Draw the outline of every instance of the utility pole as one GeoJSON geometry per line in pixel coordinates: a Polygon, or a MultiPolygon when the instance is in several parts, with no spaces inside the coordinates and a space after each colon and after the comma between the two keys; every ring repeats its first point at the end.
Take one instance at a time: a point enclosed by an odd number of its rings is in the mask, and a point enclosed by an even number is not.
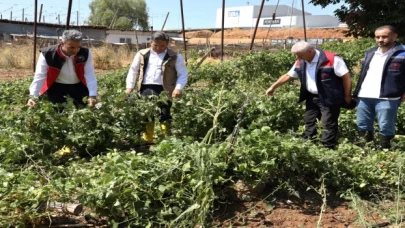
{"type": "Polygon", "coordinates": [[[60,15],[58,13],[58,24],[60,24],[60,15]]]}
{"type": "Polygon", "coordinates": [[[12,11],[10,11],[10,21],[12,21],[12,11]]]}
{"type": "Polygon", "coordinates": [[[24,7],[22,10],[22,21],[24,21],[24,7]]]}
{"type": "Polygon", "coordinates": [[[39,21],[40,23],[41,21],[42,13],[43,5],[42,3],[40,7],[39,21]]]}
{"type": "Polygon", "coordinates": [[[79,11],[77,11],[77,17],[76,24],[78,27],[79,23],[79,11]]]}
{"type": "Polygon", "coordinates": [[[168,18],[169,14],[169,12],[168,12],[164,21],[161,31],[163,31],[164,28],[168,18]]]}
{"type": "Polygon", "coordinates": [[[72,5],[72,0],[69,0],[68,10],[67,17],[66,25],[66,29],[69,30],[70,24],[70,20],[72,5]]]}
{"type": "Polygon", "coordinates": [[[303,22],[304,36],[304,40],[307,41],[306,28],[305,12],[304,7],[304,0],[301,0],[302,4],[302,12],[303,22]]]}

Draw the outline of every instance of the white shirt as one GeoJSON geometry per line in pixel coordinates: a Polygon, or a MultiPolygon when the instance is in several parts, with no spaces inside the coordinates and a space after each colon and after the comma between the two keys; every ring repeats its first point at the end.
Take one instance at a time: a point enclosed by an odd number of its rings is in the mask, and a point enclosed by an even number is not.
{"type": "MultiPolygon", "coordinates": [[[[375,53],[370,62],[368,71],[367,72],[364,80],[361,86],[361,88],[359,92],[358,97],[365,98],[376,98],[380,99],[380,95],[382,78],[383,74],[384,66],[386,60],[390,52],[390,51],[383,53],[379,50],[381,49],[379,47],[378,49],[375,53]]],[[[400,98],[398,97],[396,98],[381,98],[383,99],[392,100],[396,100],[400,98]]]]}
{"type": "MultiPolygon", "coordinates": [[[[307,89],[310,93],[314,94],[318,94],[318,90],[316,84],[316,69],[318,64],[320,53],[317,49],[316,51],[315,49],[316,53],[311,63],[305,60],[306,64],[306,75],[307,89]]],[[[335,56],[334,59],[334,63],[333,67],[335,75],[339,77],[341,77],[349,72],[349,71],[343,59],[339,56],[335,56]]],[[[296,62],[287,74],[291,77],[296,78],[300,77],[299,76],[295,70],[296,66],[296,62]]]]}
{"type": "MultiPolygon", "coordinates": [[[[48,65],[45,58],[43,54],[41,53],[37,62],[33,81],[29,87],[30,95],[35,96],[39,96],[40,91],[46,79],[48,70],[48,65]]],[[[67,59],[62,67],[58,76],[55,81],[55,82],[63,84],[76,84],[80,82],[77,76],[74,66],[74,56],[67,56],[62,53],[67,59]]],[[[84,67],[84,75],[89,92],[89,96],[97,96],[97,80],[94,71],[94,67],[92,63],[93,60],[91,51],[89,49],[89,55],[84,67]]]]}
{"type": "MultiPolygon", "coordinates": [[[[146,68],[146,70],[142,84],[149,84],[162,85],[162,80],[163,74],[162,70],[163,60],[167,52],[167,48],[163,53],[158,54],[152,50],[150,50],[150,55],[148,61],[148,65],[146,68]]],[[[175,89],[183,89],[187,82],[188,74],[183,58],[181,54],[177,54],[177,58],[176,60],[175,67],[177,74],[177,79],[175,89]]],[[[130,67],[126,80],[126,88],[131,88],[132,90],[135,86],[137,77],[138,77],[140,68],[140,62],[142,57],[139,51],[135,56],[133,61],[130,67]]]]}

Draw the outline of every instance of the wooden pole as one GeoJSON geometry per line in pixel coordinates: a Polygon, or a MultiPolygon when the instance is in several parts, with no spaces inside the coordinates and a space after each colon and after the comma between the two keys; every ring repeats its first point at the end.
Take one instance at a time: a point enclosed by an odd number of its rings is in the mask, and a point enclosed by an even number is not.
{"type": "Polygon", "coordinates": [[[223,62],[224,58],[224,31],[225,33],[224,28],[225,8],[225,0],[223,0],[222,3],[222,24],[221,29],[222,27],[221,40],[221,62],[223,62]]]}
{"type": "Polygon", "coordinates": [[[307,41],[306,26],[305,13],[304,4],[304,0],[301,0],[302,4],[302,12],[303,22],[304,36],[304,40],[307,41]]]}
{"type": "Polygon", "coordinates": [[[36,68],[36,53],[37,37],[37,12],[38,0],[35,0],[34,13],[34,44],[33,61],[33,72],[35,72],[36,68]]]}
{"type": "Polygon", "coordinates": [[[70,18],[72,6],[72,0],[69,0],[68,10],[67,17],[66,26],[66,30],[69,30],[70,24],[70,18]]]}
{"type": "Polygon", "coordinates": [[[41,4],[40,9],[39,18],[39,22],[41,22],[42,13],[43,5],[44,4],[41,4]]]}
{"type": "Polygon", "coordinates": [[[163,31],[164,28],[168,18],[169,14],[169,12],[168,12],[164,21],[161,31],[163,31]]]}
{"type": "Polygon", "coordinates": [[[183,40],[184,46],[184,53],[185,51],[184,58],[186,65],[187,63],[187,47],[185,35],[185,28],[184,19],[183,6],[183,2],[184,1],[180,0],[181,13],[182,23],[183,40]]]}
{"type": "Polygon", "coordinates": [[[261,6],[260,8],[258,17],[256,23],[253,35],[252,36],[251,45],[250,43],[250,48],[249,50],[251,51],[253,47],[254,42],[256,33],[257,31],[258,25],[260,21],[261,15],[263,8],[265,0],[262,0],[261,6]]]}
{"type": "Polygon", "coordinates": [[[63,213],[68,214],[79,215],[83,210],[83,206],[80,204],[65,203],[55,202],[47,202],[45,206],[45,210],[50,211],[54,211],[63,213]]]}

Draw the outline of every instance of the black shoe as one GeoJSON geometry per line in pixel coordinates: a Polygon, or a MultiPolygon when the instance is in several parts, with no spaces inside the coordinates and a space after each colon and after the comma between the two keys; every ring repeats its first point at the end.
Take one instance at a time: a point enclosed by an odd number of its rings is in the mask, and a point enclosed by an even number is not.
{"type": "Polygon", "coordinates": [[[389,136],[379,135],[380,143],[381,148],[384,149],[390,149],[391,147],[391,140],[395,137],[393,136],[389,136]]]}

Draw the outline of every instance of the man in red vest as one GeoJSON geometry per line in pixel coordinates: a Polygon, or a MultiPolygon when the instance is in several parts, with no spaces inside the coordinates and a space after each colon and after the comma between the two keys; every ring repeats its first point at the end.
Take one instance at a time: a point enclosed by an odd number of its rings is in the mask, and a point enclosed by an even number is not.
{"type": "Polygon", "coordinates": [[[322,145],[333,150],[337,144],[338,124],[338,119],[341,107],[351,109],[355,107],[355,102],[351,96],[352,80],[348,69],[343,59],[334,53],[317,49],[312,45],[303,41],[301,41],[293,45],[291,51],[295,54],[298,59],[288,73],[280,77],[265,93],[270,96],[274,94],[276,88],[294,79],[299,79],[301,83],[299,102],[306,101],[305,122],[305,130],[304,137],[307,139],[313,139],[317,134],[317,120],[321,119],[323,131],[322,134],[322,145]]]}
{"type": "Polygon", "coordinates": [[[85,105],[84,98],[87,97],[87,102],[90,106],[94,106],[97,102],[96,98],[97,94],[97,80],[95,76],[92,60],[92,55],[89,49],[81,47],[82,33],[76,30],[64,30],[62,37],[62,42],[57,45],[51,46],[41,49],[41,53],[38,60],[33,81],[29,88],[30,92],[30,98],[27,104],[29,106],[36,106],[38,97],[47,92],[48,100],[54,103],[62,103],[66,102],[67,97],[71,97],[76,105],[85,105]]]}

